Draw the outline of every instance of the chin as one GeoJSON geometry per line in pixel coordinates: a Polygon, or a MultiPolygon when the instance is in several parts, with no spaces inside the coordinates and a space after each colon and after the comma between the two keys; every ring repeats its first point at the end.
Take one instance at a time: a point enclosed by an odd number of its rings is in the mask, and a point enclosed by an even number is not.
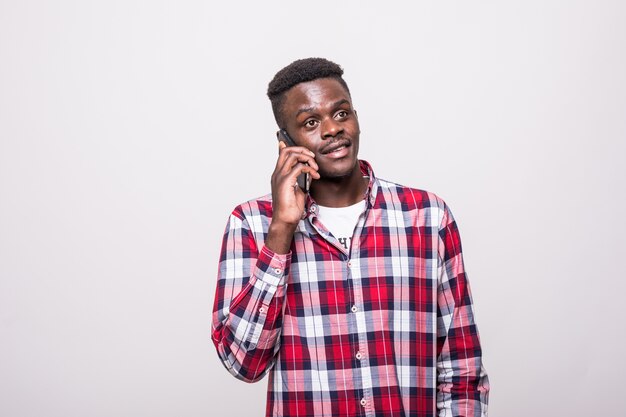
{"type": "Polygon", "coordinates": [[[334,180],[339,180],[353,175],[355,169],[359,169],[358,164],[358,160],[347,162],[349,161],[339,161],[330,167],[324,167],[320,166],[320,171],[319,171],[321,178],[325,179],[334,180]]]}

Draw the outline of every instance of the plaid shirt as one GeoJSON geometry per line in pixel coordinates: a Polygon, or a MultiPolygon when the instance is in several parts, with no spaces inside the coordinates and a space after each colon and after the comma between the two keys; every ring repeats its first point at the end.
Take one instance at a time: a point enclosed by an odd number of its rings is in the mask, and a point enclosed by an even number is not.
{"type": "Polygon", "coordinates": [[[361,171],[370,178],[366,196],[366,208],[359,218],[349,251],[344,248],[316,217],[317,205],[311,197],[307,201],[308,216],[298,224],[289,255],[276,254],[264,246],[272,214],[271,195],[239,205],[231,214],[223,239],[214,307],[212,337],[223,364],[236,378],[255,383],[269,372],[266,416],[436,416],[486,416],[489,385],[482,363],[479,336],[474,320],[470,290],[464,268],[457,226],[447,205],[435,194],[376,179],[368,162],[360,161],[361,171]]]}

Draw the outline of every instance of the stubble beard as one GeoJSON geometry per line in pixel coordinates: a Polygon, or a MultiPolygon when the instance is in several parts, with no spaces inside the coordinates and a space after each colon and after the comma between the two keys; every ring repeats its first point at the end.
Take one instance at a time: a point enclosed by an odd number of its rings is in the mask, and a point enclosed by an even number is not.
{"type": "Polygon", "coordinates": [[[324,181],[333,182],[341,182],[347,178],[351,177],[354,173],[355,169],[358,169],[358,157],[354,163],[352,167],[345,172],[329,172],[320,169],[319,173],[320,175],[320,180],[324,181]]]}

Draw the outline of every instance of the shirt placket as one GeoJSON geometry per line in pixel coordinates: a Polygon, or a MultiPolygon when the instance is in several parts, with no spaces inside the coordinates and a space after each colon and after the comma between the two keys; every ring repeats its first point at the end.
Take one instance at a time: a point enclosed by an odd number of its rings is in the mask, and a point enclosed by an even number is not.
{"type": "Polygon", "coordinates": [[[359,402],[364,411],[366,416],[375,416],[372,377],[369,358],[367,335],[368,330],[367,326],[364,295],[362,280],[363,273],[360,256],[360,238],[365,222],[368,211],[366,210],[361,215],[356,226],[350,249],[350,255],[346,263],[346,274],[351,283],[350,288],[351,288],[353,304],[351,308],[352,315],[351,321],[358,337],[354,358],[360,377],[360,382],[362,395],[359,402]]]}
{"type": "Polygon", "coordinates": [[[363,407],[366,416],[374,416],[373,399],[373,391],[371,369],[369,365],[367,342],[367,332],[366,315],[361,276],[360,265],[360,260],[357,258],[352,258],[346,262],[346,273],[348,278],[351,282],[353,305],[351,309],[352,314],[351,321],[354,324],[350,327],[356,328],[357,342],[354,348],[354,359],[359,377],[357,382],[360,384],[361,393],[360,406],[363,407]]]}
{"type": "Polygon", "coordinates": [[[366,315],[361,277],[362,277],[359,242],[369,211],[367,207],[359,217],[350,246],[347,251],[340,243],[329,234],[315,225],[318,209],[317,204],[313,203],[309,207],[309,220],[311,225],[322,238],[342,253],[342,264],[347,278],[349,295],[351,302],[348,324],[350,334],[357,334],[356,344],[351,340],[353,355],[353,361],[356,365],[353,370],[355,375],[354,388],[358,389],[361,393],[360,399],[357,398],[358,404],[364,411],[364,415],[368,417],[375,417],[372,376],[368,358],[366,315]]]}

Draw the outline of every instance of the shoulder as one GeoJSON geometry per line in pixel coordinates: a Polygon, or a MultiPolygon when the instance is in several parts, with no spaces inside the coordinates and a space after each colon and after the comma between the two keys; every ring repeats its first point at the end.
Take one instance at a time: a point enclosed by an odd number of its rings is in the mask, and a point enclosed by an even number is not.
{"type": "Polygon", "coordinates": [[[257,217],[260,218],[264,217],[271,218],[272,214],[272,205],[271,194],[266,194],[266,195],[246,201],[236,206],[230,215],[242,220],[249,219],[257,217]]]}
{"type": "Polygon", "coordinates": [[[426,225],[430,227],[441,228],[446,226],[452,219],[451,213],[448,206],[443,198],[433,192],[417,188],[408,187],[394,182],[382,179],[377,179],[378,187],[376,198],[375,207],[387,212],[393,212],[396,218],[400,215],[406,219],[412,219],[411,221],[416,224],[426,225]]]}
{"type": "Polygon", "coordinates": [[[408,211],[426,209],[438,209],[443,211],[447,209],[445,201],[435,193],[425,190],[406,186],[390,181],[383,179],[377,179],[378,186],[377,203],[388,208],[400,208],[404,211],[408,211]]]}
{"type": "Polygon", "coordinates": [[[239,229],[242,230],[247,230],[254,235],[256,239],[263,239],[268,230],[272,215],[272,206],[271,193],[263,196],[249,200],[238,205],[234,208],[230,214],[227,227],[231,230],[239,229]]]}

